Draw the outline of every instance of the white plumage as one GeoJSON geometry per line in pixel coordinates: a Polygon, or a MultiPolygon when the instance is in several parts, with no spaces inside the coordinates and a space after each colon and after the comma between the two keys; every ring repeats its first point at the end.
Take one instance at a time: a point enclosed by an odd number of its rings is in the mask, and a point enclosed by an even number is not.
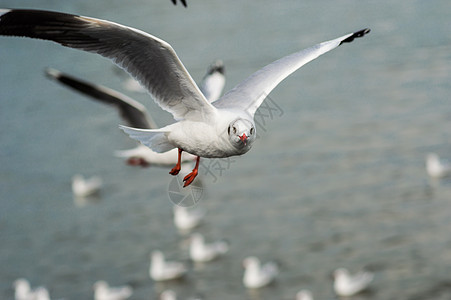
{"type": "Polygon", "coordinates": [[[207,262],[215,259],[220,256],[224,254],[229,250],[229,246],[227,242],[223,241],[218,241],[210,243],[205,243],[204,236],[199,233],[194,233],[191,235],[190,252],[190,257],[193,261],[198,262],[207,262]]]}
{"type": "Polygon", "coordinates": [[[334,290],[337,295],[342,296],[351,296],[356,294],[368,288],[369,284],[374,279],[374,274],[370,272],[364,271],[357,272],[356,274],[352,275],[347,269],[343,268],[339,268],[334,271],[334,290]]]}
{"type": "Polygon", "coordinates": [[[257,257],[251,256],[244,259],[243,264],[245,269],[243,279],[243,283],[245,287],[250,288],[260,288],[265,286],[271,283],[275,279],[278,274],[278,265],[274,262],[268,262],[262,266],[260,261],[257,257]]]}
{"type": "Polygon", "coordinates": [[[162,281],[180,278],[185,274],[187,270],[184,264],[180,262],[166,261],[164,255],[161,251],[156,250],[152,252],[151,256],[151,260],[149,272],[152,279],[156,281],[162,281]]]}
{"type": "Polygon", "coordinates": [[[440,159],[440,157],[435,153],[429,153],[426,157],[426,169],[429,176],[436,178],[440,178],[445,177],[449,175],[451,175],[451,163],[448,162],[440,159]]]}
{"type": "Polygon", "coordinates": [[[110,287],[108,283],[105,281],[101,280],[96,282],[93,287],[94,289],[94,299],[97,300],[124,300],[128,298],[133,294],[133,290],[130,286],[110,287]]]}

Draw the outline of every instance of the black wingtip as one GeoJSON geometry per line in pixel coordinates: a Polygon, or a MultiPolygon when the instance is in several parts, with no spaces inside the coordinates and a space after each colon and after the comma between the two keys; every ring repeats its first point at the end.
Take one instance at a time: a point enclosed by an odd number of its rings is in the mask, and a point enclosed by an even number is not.
{"type": "MultiPolygon", "coordinates": [[[[184,7],[188,7],[187,6],[186,0],[182,0],[180,1],[184,7]]],[[[178,4],[177,3],[177,0],[171,0],[174,5],[178,4]]]]}
{"type": "Polygon", "coordinates": [[[369,28],[364,28],[366,29],[363,29],[353,33],[352,35],[342,41],[341,41],[340,45],[344,43],[348,43],[352,42],[355,38],[359,38],[362,37],[367,34],[371,31],[369,28]]]}
{"type": "Polygon", "coordinates": [[[209,75],[214,74],[212,73],[218,72],[223,75],[225,74],[225,69],[224,64],[222,60],[217,60],[209,66],[207,73],[209,75]]]}

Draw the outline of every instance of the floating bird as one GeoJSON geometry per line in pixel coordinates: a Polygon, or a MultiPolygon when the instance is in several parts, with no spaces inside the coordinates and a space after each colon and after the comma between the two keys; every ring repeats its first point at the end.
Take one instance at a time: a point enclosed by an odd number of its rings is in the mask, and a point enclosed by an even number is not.
{"type": "Polygon", "coordinates": [[[99,192],[102,186],[103,181],[100,177],[96,176],[86,179],[81,175],[77,174],[73,176],[72,181],[72,189],[74,196],[79,197],[86,197],[92,195],[93,195],[99,192]]]}
{"type": "MultiPolygon", "coordinates": [[[[119,92],[104,86],[94,84],[64,73],[52,68],[47,68],[46,73],[47,77],[75,90],[93,99],[116,108],[124,121],[130,126],[140,128],[154,129],[158,128],[154,120],[143,105],[137,101],[119,92]]],[[[163,167],[172,166],[177,163],[177,150],[175,149],[162,153],[158,153],[141,144],[135,148],[115,152],[116,156],[125,158],[129,165],[147,167],[151,165],[163,167]]],[[[218,99],[221,94],[225,84],[224,65],[222,61],[218,60],[208,66],[207,72],[200,85],[200,89],[207,99],[212,102],[218,99]]],[[[188,154],[184,157],[183,162],[192,162],[196,157],[188,154]]]]}
{"type": "Polygon", "coordinates": [[[335,270],[333,274],[334,278],[334,290],[337,295],[342,296],[351,296],[356,294],[368,288],[369,284],[374,279],[374,274],[370,272],[364,271],[359,272],[353,275],[352,276],[346,268],[340,268],[335,270]]]}
{"type": "Polygon", "coordinates": [[[199,233],[195,233],[191,235],[190,252],[190,257],[193,261],[198,262],[207,262],[213,260],[218,257],[224,254],[229,250],[229,246],[227,242],[223,241],[217,241],[209,244],[205,243],[204,236],[199,233]]]}
{"type": "Polygon", "coordinates": [[[130,286],[110,287],[108,283],[106,281],[100,280],[102,281],[98,281],[93,285],[94,291],[94,299],[97,300],[123,300],[129,298],[133,294],[133,290],[130,286]]]}
{"type": "Polygon", "coordinates": [[[245,258],[243,262],[245,269],[243,280],[244,287],[251,288],[260,288],[265,286],[271,283],[275,278],[278,274],[278,265],[274,262],[268,262],[262,266],[259,259],[253,256],[245,258]]]}
{"type": "Polygon", "coordinates": [[[257,71],[214,103],[210,103],[201,92],[171,46],[165,41],[139,30],[112,22],[88,17],[49,11],[10,9],[1,9],[0,14],[0,35],[21,36],[51,40],[65,46],[99,54],[112,60],[145,86],[158,104],[164,109],[171,113],[177,122],[158,129],[143,129],[119,126],[130,136],[157,152],[165,152],[177,147],[178,151],[176,166],[169,173],[173,175],[180,173],[182,152],[187,152],[196,156],[196,164],[192,171],[184,179],[184,186],[190,185],[197,175],[200,157],[219,158],[241,155],[249,151],[256,137],[254,114],[270,92],[285,78],[302,66],[323,54],[343,44],[348,43],[370,32],[368,28],[328,41],[324,42],[282,58],[257,71]]]}
{"type": "Polygon", "coordinates": [[[15,300],[50,300],[49,292],[46,288],[41,286],[34,289],[31,289],[30,283],[26,279],[22,278],[15,280],[13,285],[15,290],[15,300]]]}
{"type": "Polygon", "coordinates": [[[440,157],[435,153],[429,153],[426,157],[426,169],[429,176],[436,178],[440,178],[445,177],[451,174],[451,163],[448,162],[440,159],[440,157]]]}
{"type": "Polygon", "coordinates": [[[205,209],[199,208],[190,208],[174,205],[173,209],[174,217],[174,223],[177,228],[181,230],[189,230],[199,226],[203,219],[206,213],[205,209]]]}
{"type": "Polygon", "coordinates": [[[176,293],[172,290],[164,290],[160,295],[160,300],[177,300],[176,293]]]}
{"type": "Polygon", "coordinates": [[[313,300],[313,296],[311,292],[311,291],[305,289],[301,289],[296,295],[296,300],[313,300]]]}
{"type": "Polygon", "coordinates": [[[187,270],[184,264],[180,262],[166,261],[164,255],[161,251],[153,251],[151,255],[151,262],[149,272],[152,279],[156,281],[162,281],[180,278],[185,274],[187,270]]]}

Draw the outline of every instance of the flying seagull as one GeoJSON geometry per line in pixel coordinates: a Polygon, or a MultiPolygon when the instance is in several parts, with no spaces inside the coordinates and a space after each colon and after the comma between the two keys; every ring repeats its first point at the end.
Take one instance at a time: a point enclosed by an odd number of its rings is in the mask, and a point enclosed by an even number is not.
{"type": "MultiPolygon", "coordinates": [[[[48,78],[55,80],[63,85],[81,93],[92,99],[113,107],[117,109],[122,119],[131,127],[147,129],[154,129],[159,128],[149,113],[143,105],[137,101],[119,92],[101,85],[100,86],[51,68],[45,70],[48,78]]],[[[177,159],[177,150],[175,149],[162,153],[158,153],[153,151],[149,148],[141,144],[133,149],[120,151],[116,151],[117,156],[126,158],[129,165],[146,167],[152,165],[166,167],[175,164],[177,159]]],[[[225,85],[224,66],[222,60],[216,60],[208,66],[207,71],[200,85],[200,90],[211,103],[219,98],[225,85]]],[[[192,155],[185,155],[183,161],[192,162],[196,157],[192,155]]]]}
{"type": "MultiPolygon", "coordinates": [[[[180,0],[180,2],[184,5],[182,6],[187,7],[187,5],[186,0],[180,0]]],[[[177,3],[177,0],[171,0],[174,5],[178,4],[177,3]]]]}
{"type": "Polygon", "coordinates": [[[112,60],[127,71],[145,87],[161,107],[171,113],[177,122],[158,129],[143,129],[120,126],[130,136],[157,152],[165,152],[178,147],[178,158],[176,166],[169,173],[176,176],[181,170],[181,158],[183,150],[196,156],[196,166],[184,179],[184,186],[189,185],[197,177],[200,157],[213,158],[221,158],[243,154],[249,151],[256,137],[254,114],[265,98],[281,81],[302,66],[323,54],[343,44],[369,33],[369,29],[360,30],[297,52],[282,58],[257,71],[212,104],[206,99],[180,60],[172,47],[166,42],[143,31],[108,21],[65,13],[36,10],[2,9],[0,13],[0,35],[21,36],[55,41],[65,46],[99,54],[112,60]]]}

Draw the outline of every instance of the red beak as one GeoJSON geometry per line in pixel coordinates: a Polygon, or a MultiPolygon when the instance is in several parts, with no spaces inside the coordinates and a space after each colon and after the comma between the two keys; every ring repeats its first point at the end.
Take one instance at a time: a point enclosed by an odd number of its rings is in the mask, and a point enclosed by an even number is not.
{"type": "Polygon", "coordinates": [[[247,142],[247,138],[248,138],[245,134],[244,132],[242,136],[239,136],[240,140],[244,143],[245,146],[247,142]]]}

